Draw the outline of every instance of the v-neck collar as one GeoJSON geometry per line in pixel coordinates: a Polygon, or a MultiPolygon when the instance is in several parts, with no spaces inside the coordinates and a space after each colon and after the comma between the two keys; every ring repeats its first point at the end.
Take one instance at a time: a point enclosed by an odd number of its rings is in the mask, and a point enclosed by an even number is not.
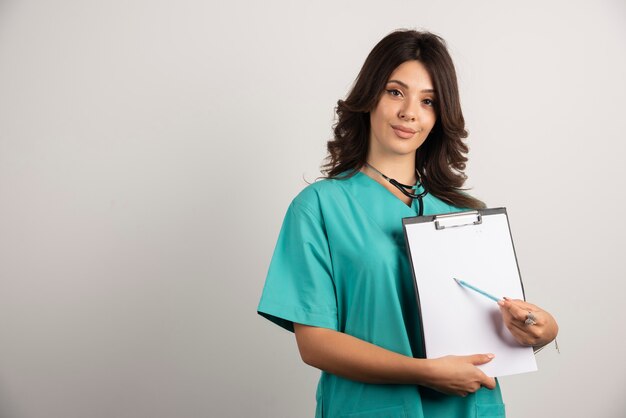
{"type": "Polygon", "coordinates": [[[402,218],[417,216],[417,205],[415,200],[410,207],[375,180],[360,171],[349,179],[343,180],[346,189],[352,197],[363,209],[371,219],[383,229],[387,231],[396,231],[402,229],[402,218]]]}
{"type": "MultiPolygon", "coordinates": [[[[410,206],[408,205],[377,181],[360,170],[355,176],[355,180],[363,184],[363,186],[369,189],[372,189],[371,192],[381,196],[380,199],[388,200],[391,199],[397,204],[401,205],[404,209],[408,209],[409,216],[416,216],[418,208],[417,207],[416,199],[412,199],[410,206]]],[[[412,192],[419,193],[423,191],[423,187],[420,187],[412,192]]],[[[417,181],[416,186],[419,184],[417,181]]]]}

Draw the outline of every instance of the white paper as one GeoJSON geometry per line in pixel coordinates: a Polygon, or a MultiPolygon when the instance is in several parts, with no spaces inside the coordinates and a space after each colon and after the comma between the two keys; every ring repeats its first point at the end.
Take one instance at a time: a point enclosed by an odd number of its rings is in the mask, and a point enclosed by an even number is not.
{"type": "Polygon", "coordinates": [[[436,358],[448,355],[465,355],[485,353],[492,353],[496,355],[492,361],[479,367],[486,375],[494,377],[536,371],[537,367],[532,347],[522,346],[516,342],[504,324],[498,304],[479,293],[461,286],[454,281],[455,276],[497,297],[507,296],[516,299],[523,299],[522,287],[507,218],[505,213],[483,215],[481,224],[435,230],[434,222],[407,224],[406,230],[419,296],[427,358],[436,358]]]}

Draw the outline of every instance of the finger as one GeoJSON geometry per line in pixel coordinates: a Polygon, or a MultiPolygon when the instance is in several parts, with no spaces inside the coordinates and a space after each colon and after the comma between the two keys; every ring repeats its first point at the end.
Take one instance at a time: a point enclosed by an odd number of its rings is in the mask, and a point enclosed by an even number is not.
{"type": "Polygon", "coordinates": [[[521,344],[526,346],[530,346],[535,345],[538,337],[528,328],[532,328],[535,326],[531,326],[524,328],[520,328],[514,323],[509,328],[508,326],[509,331],[516,341],[521,344]]]}
{"type": "Polygon", "coordinates": [[[528,309],[525,309],[513,303],[509,302],[507,304],[506,300],[501,306],[502,308],[507,310],[511,315],[511,316],[519,321],[520,320],[524,320],[526,319],[526,315],[528,315],[528,309]]]}
{"type": "Polygon", "coordinates": [[[484,375],[484,379],[481,381],[481,385],[489,389],[495,389],[496,385],[496,383],[495,378],[484,375]]]}
{"type": "Polygon", "coordinates": [[[503,320],[507,327],[515,326],[521,330],[533,335],[539,334],[547,323],[547,319],[543,312],[524,311],[524,315],[515,315],[501,306],[501,312],[503,316],[503,320]],[[530,312],[532,312],[534,323],[526,325],[526,321],[530,312]]]}
{"type": "Polygon", "coordinates": [[[502,309],[503,321],[506,327],[517,342],[523,345],[534,345],[544,330],[539,324],[535,325],[527,325],[520,321],[514,319],[506,309],[502,309]]]}
{"type": "Polygon", "coordinates": [[[527,316],[530,311],[529,309],[525,309],[518,306],[508,301],[504,301],[500,305],[501,309],[505,310],[516,320],[523,322],[525,321],[527,316]]]}
{"type": "Polygon", "coordinates": [[[512,299],[507,297],[503,297],[504,301],[509,303],[522,309],[527,310],[536,311],[540,311],[541,309],[537,306],[531,303],[518,299],[512,299]]]}
{"type": "Polygon", "coordinates": [[[530,337],[536,338],[543,332],[544,324],[544,320],[539,318],[535,318],[535,324],[531,325],[527,325],[525,322],[526,317],[525,316],[524,321],[516,319],[510,315],[507,311],[503,311],[503,321],[505,325],[513,334],[515,330],[521,333],[530,337]]]}
{"type": "Polygon", "coordinates": [[[545,319],[542,317],[538,317],[534,312],[535,316],[534,319],[534,323],[530,324],[526,324],[525,321],[512,321],[513,325],[521,330],[533,335],[540,333],[544,330],[546,323],[545,319]]]}
{"type": "Polygon", "coordinates": [[[480,365],[485,364],[491,361],[495,356],[494,354],[490,353],[488,354],[478,354],[467,356],[468,360],[474,365],[480,365]]]}
{"type": "Polygon", "coordinates": [[[517,330],[523,334],[528,334],[531,332],[532,326],[526,325],[525,324],[518,321],[512,321],[511,320],[509,329],[513,328],[517,330]]]}

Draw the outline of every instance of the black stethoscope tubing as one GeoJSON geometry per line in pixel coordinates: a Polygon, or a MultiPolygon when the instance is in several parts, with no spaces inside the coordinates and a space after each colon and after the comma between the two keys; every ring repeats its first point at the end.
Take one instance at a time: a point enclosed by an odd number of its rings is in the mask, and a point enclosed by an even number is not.
{"type": "Polygon", "coordinates": [[[421,181],[421,178],[418,171],[416,170],[417,179],[417,184],[413,186],[403,184],[392,178],[390,178],[384,174],[368,163],[365,164],[379,174],[402,193],[406,196],[412,199],[416,199],[418,202],[418,216],[423,216],[423,199],[428,193],[421,181]],[[414,190],[420,187],[423,188],[423,191],[419,193],[412,193],[408,190],[414,190]]]}

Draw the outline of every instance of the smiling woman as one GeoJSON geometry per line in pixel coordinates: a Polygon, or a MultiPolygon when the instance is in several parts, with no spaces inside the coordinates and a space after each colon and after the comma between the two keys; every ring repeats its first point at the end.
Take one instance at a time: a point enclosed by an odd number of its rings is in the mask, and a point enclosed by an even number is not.
{"type": "Polygon", "coordinates": [[[378,166],[385,160],[393,160],[405,158],[414,159],[415,150],[419,148],[428,136],[436,121],[436,115],[434,107],[434,91],[429,74],[423,64],[416,60],[412,60],[403,63],[395,69],[386,85],[377,105],[370,113],[371,134],[368,151],[370,158],[369,163],[378,166]]]}
{"type": "MultiPolygon", "coordinates": [[[[430,114],[434,119],[434,124],[420,133],[421,143],[415,143],[413,164],[429,193],[454,206],[473,209],[485,207],[482,202],[465,193],[461,189],[466,179],[464,172],[468,149],[463,139],[468,137],[461,108],[455,69],[442,38],[428,32],[406,31],[395,31],[379,42],[369,54],[352,89],[345,100],[338,100],[337,111],[338,120],[334,130],[335,136],[328,144],[328,162],[323,168],[329,178],[349,176],[369,162],[390,176],[398,179],[413,176],[412,172],[398,174],[397,167],[406,165],[396,159],[389,167],[377,167],[371,160],[372,132],[375,128],[372,119],[375,114],[380,113],[379,105],[386,107],[390,95],[397,98],[399,107],[410,105],[408,112],[415,112],[415,104],[420,103],[419,109],[431,109],[430,114]]],[[[414,129],[427,127],[417,125],[429,122],[420,119],[426,115],[421,112],[415,115],[391,116],[394,126],[414,129]],[[415,121],[407,120],[416,117],[415,121]]]]}
{"type": "MultiPolygon", "coordinates": [[[[503,417],[505,411],[496,379],[487,376],[476,366],[491,361],[491,353],[425,359],[422,350],[421,327],[402,230],[402,218],[425,214],[447,213],[485,206],[480,201],[463,192],[466,146],[463,141],[466,136],[454,68],[442,39],[427,32],[397,31],[384,38],[370,53],[348,97],[338,102],[335,136],[328,144],[328,161],[324,168],[327,178],[308,186],[293,200],[286,214],[269,270],[258,311],[264,317],[294,333],[303,362],[322,370],[317,397],[317,417],[461,417],[503,417]]],[[[537,306],[505,299],[500,304],[504,322],[520,344],[541,346],[556,338],[557,326],[551,315],[537,306]],[[523,320],[532,312],[535,323],[526,326],[523,320]]]]}

